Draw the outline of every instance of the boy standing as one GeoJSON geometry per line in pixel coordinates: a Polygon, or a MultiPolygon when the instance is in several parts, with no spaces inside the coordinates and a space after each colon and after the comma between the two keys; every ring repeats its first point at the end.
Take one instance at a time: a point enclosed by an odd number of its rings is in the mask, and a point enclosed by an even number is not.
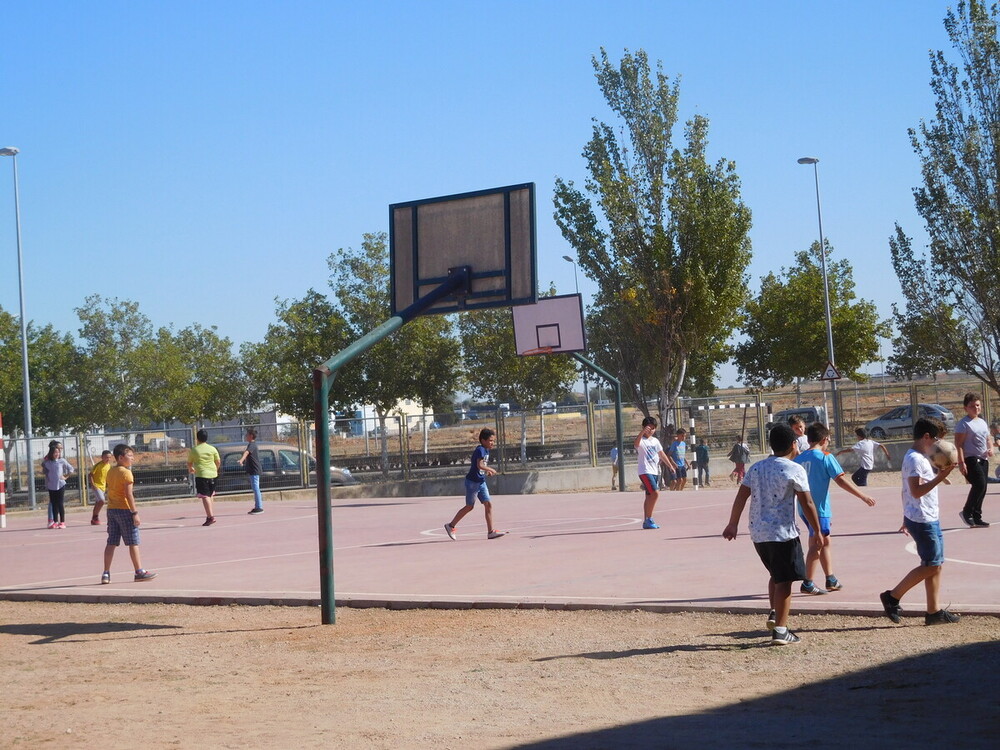
{"type": "Polygon", "coordinates": [[[188,460],[188,472],[195,474],[195,484],[197,496],[202,500],[206,515],[206,520],[202,526],[210,526],[216,522],[213,512],[213,498],[215,494],[215,483],[221,463],[220,457],[216,448],[208,443],[208,432],[204,429],[199,429],[196,434],[197,444],[189,451],[188,460]]]}
{"type": "Polygon", "coordinates": [[[709,449],[704,438],[702,438],[695,450],[697,467],[697,477],[699,486],[707,487],[710,486],[710,460],[709,449]]]}
{"type": "Polygon", "coordinates": [[[90,473],[89,478],[89,484],[95,495],[95,500],[92,514],[91,525],[100,525],[99,514],[101,508],[105,505],[106,497],[106,479],[110,469],[113,457],[112,451],[104,450],[101,455],[101,459],[94,467],[90,473]]]}
{"type": "Polygon", "coordinates": [[[676,467],[670,457],[663,451],[661,443],[655,436],[657,421],[652,417],[645,417],[642,422],[642,428],[634,442],[634,447],[637,451],[639,479],[644,489],[645,496],[643,507],[643,529],[659,529],[652,517],[653,512],[658,498],[659,464],[663,463],[669,470],[676,471],[676,467]]]}
{"type": "Polygon", "coordinates": [[[809,450],[809,443],[806,431],[807,427],[803,418],[797,415],[793,415],[788,418],[788,423],[796,436],[795,446],[797,455],[809,450]]]}
{"type": "MultiPolygon", "coordinates": [[[[804,468],[793,461],[795,435],[790,426],[777,423],[770,432],[768,438],[773,454],[751,466],[738,490],[732,509],[729,523],[722,534],[728,540],[735,539],[738,533],[738,525],[746,503],[750,499],[750,534],[756,550],[770,576],[768,586],[770,609],[767,625],[772,631],[771,644],[784,645],[797,643],[801,640],[787,628],[790,607],[792,582],[804,578],[805,565],[795,517],[796,499],[813,528],[818,527],[819,519],[808,488],[808,478],[804,468]]],[[[810,538],[811,547],[818,551],[826,541],[820,533],[810,538]]]]}
{"type": "Polygon", "coordinates": [[[902,465],[902,496],[905,528],[915,544],[921,564],[913,569],[892,589],[882,592],[880,598],[886,615],[893,623],[899,623],[902,610],[900,600],[911,588],[924,581],[926,596],[925,626],[959,622],[960,616],[940,607],[938,601],[942,565],[944,561],[942,533],[940,527],[937,487],[956,466],[952,465],[939,470],[936,475],[926,455],[932,450],[936,442],[947,430],[938,419],[920,418],[914,426],[914,444],[904,457],[902,465]]]}
{"type": "Polygon", "coordinates": [[[157,576],[155,572],[145,570],[141,564],[139,548],[139,532],[140,520],[133,492],[134,479],[131,469],[133,458],[133,450],[129,445],[119,444],[114,449],[113,454],[117,465],[109,469],[106,480],[108,538],[104,554],[104,571],[101,578],[101,584],[111,583],[110,570],[115,551],[122,539],[128,547],[134,571],[134,581],[148,581],[157,576]]]}
{"type": "MultiPolygon", "coordinates": [[[[820,549],[810,549],[806,559],[806,577],[800,587],[802,593],[818,595],[842,589],[842,585],[833,573],[830,543],[830,533],[832,512],[830,498],[830,479],[843,489],[863,501],[870,507],[875,505],[875,500],[863,493],[846,480],[844,472],[835,456],[827,452],[830,438],[829,428],[817,421],[806,430],[810,445],[809,449],[795,458],[795,462],[804,467],[807,471],[810,492],[817,509],[820,524],[819,532],[826,540],[820,549]],[[813,581],[817,560],[821,563],[825,576],[825,589],[818,587],[813,581]]],[[[817,535],[817,527],[807,521],[810,537],[817,535]]]]}
{"type": "Polygon", "coordinates": [[[958,468],[971,485],[967,499],[960,515],[961,521],[970,527],[986,528],[991,525],[982,519],[982,508],[987,489],[987,481],[989,469],[989,458],[994,454],[988,425],[980,416],[982,405],[980,396],[970,392],[965,395],[963,402],[966,415],[955,426],[955,443],[958,453],[958,468]]]}
{"type": "Polygon", "coordinates": [[[886,456],[887,466],[891,465],[890,455],[885,446],[870,439],[864,428],[859,427],[854,430],[859,441],[854,446],[837,452],[836,457],[853,451],[858,456],[859,468],[852,474],[851,479],[857,487],[866,487],[868,474],[874,469],[875,449],[880,448],[886,456]]]}
{"type": "Polygon", "coordinates": [[[443,526],[450,539],[457,540],[456,526],[464,517],[474,509],[477,497],[483,506],[487,528],[487,539],[496,539],[508,534],[494,529],[491,499],[486,481],[486,476],[493,476],[498,473],[488,465],[489,453],[495,446],[496,440],[494,430],[485,427],[479,434],[480,445],[472,452],[470,469],[465,479],[465,489],[466,493],[465,504],[456,514],[452,521],[443,526]]]}
{"type": "Polygon", "coordinates": [[[258,514],[263,513],[262,497],[259,484],[261,467],[260,465],[258,449],[256,445],[256,431],[252,428],[247,430],[246,437],[248,441],[247,447],[237,462],[244,467],[249,479],[251,489],[254,496],[254,506],[248,514],[258,514]]]}
{"type": "Polygon", "coordinates": [[[687,463],[686,459],[687,445],[685,441],[686,433],[683,428],[678,428],[675,434],[675,438],[670,447],[667,453],[673,461],[676,467],[674,475],[675,477],[670,489],[676,491],[680,491],[684,488],[687,478],[687,463]]]}

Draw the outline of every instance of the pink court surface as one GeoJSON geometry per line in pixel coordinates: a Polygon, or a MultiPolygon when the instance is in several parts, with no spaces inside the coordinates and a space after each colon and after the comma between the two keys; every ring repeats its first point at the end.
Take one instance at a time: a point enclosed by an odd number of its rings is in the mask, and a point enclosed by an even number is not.
{"type": "MultiPolygon", "coordinates": [[[[334,574],[337,606],[450,607],[640,608],[656,611],[710,610],[757,611],[766,610],[766,574],[749,541],[744,515],[739,538],[729,543],[721,537],[736,489],[730,484],[724,488],[661,494],[655,517],[662,528],[642,531],[640,491],[493,496],[497,528],[511,532],[501,539],[487,540],[482,511],[478,507],[458,528],[458,541],[449,540],[443,528],[463,502],[457,497],[334,500],[334,574]]],[[[0,599],[30,600],[318,605],[320,593],[316,500],[271,501],[265,496],[265,514],[247,515],[249,500],[216,501],[217,524],[204,528],[200,502],[142,506],[141,549],[144,566],[159,573],[153,581],[134,583],[126,547],[117,550],[110,585],[100,585],[106,527],[90,526],[87,508],[69,513],[66,530],[46,530],[44,512],[7,514],[7,528],[0,531],[0,599]]],[[[901,510],[898,487],[869,488],[878,503],[873,509],[834,487],[833,560],[844,589],[822,596],[794,594],[793,612],[881,614],[878,593],[894,585],[917,561],[910,539],[899,533],[901,510]]],[[[941,591],[943,604],[960,613],[1000,615],[1000,523],[988,529],[968,529],[958,519],[968,485],[953,485],[940,489],[946,558],[941,591]]],[[[921,586],[902,601],[907,615],[923,613],[924,595],[921,586]]],[[[985,503],[986,518],[1000,522],[1000,495],[992,486],[985,503]]]]}

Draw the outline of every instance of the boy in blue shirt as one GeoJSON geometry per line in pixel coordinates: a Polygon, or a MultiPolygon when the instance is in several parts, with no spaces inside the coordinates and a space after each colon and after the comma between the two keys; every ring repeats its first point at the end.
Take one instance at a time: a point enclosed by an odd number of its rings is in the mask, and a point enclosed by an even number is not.
{"type": "Polygon", "coordinates": [[[494,528],[493,521],[491,499],[485,477],[497,475],[497,471],[488,466],[489,452],[495,446],[496,438],[493,429],[485,428],[479,434],[480,445],[472,452],[470,469],[465,479],[465,487],[466,495],[465,504],[456,514],[452,521],[443,526],[450,539],[457,540],[455,529],[460,520],[474,509],[477,497],[484,507],[488,539],[500,538],[508,532],[499,532],[494,528]]]}
{"type": "Polygon", "coordinates": [[[687,481],[687,462],[686,458],[687,446],[685,439],[686,433],[683,428],[678,428],[675,434],[675,438],[667,452],[676,465],[675,478],[669,489],[676,491],[682,491],[687,481]]]}
{"type": "MultiPolygon", "coordinates": [[[[871,506],[875,506],[875,500],[862,492],[845,478],[845,473],[834,455],[827,452],[830,438],[830,430],[820,422],[814,422],[805,432],[810,445],[809,450],[799,454],[794,460],[806,469],[811,494],[817,509],[821,532],[827,542],[820,548],[811,547],[806,558],[806,577],[800,587],[802,593],[817,595],[839,590],[843,587],[832,571],[832,562],[830,546],[830,525],[832,513],[830,498],[830,480],[834,481],[843,489],[871,506]],[[821,564],[826,578],[826,589],[819,588],[812,580],[818,560],[821,564]]],[[[802,516],[808,526],[810,537],[814,536],[816,529],[802,516]]]]}

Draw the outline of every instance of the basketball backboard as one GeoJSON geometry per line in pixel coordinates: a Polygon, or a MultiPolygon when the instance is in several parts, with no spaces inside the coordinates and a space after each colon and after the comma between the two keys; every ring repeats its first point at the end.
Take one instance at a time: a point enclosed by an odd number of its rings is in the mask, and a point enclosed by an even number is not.
{"type": "Polygon", "coordinates": [[[390,205],[391,310],[394,316],[447,280],[450,269],[463,266],[471,267],[471,282],[466,294],[449,296],[422,313],[431,314],[535,303],[537,299],[535,191],[534,182],[390,205]]]}
{"type": "Polygon", "coordinates": [[[579,294],[540,298],[534,305],[524,305],[512,308],[516,352],[520,356],[528,356],[533,354],[583,352],[587,350],[582,298],[579,294]]]}

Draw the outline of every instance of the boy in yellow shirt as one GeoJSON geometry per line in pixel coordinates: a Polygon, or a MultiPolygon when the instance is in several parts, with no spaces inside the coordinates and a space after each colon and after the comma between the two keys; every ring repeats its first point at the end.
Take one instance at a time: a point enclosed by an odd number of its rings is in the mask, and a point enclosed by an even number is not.
{"type": "Polygon", "coordinates": [[[107,472],[106,482],[108,539],[104,554],[104,570],[101,580],[102,584],[110,584],[110,569],[115,550],[123,539],[128,547],[135,573],[134,581],[146,581],[155,577],[156,573],[144,569],[141,564],[139,549],[139,532],[140,520],[133,492],[134,479],[131,469],[133,458],[133,448],[124,444],[119,444],[114,449],[113,454],[117,464],[107,472]]]}
{"type": "Polygon", "coordinates": [[[99,513],[106,501],[106,479],[111,466],[113,456],[111,451],[105,449],[101,455],[101,460],[96,463],[89,476],[89,480],[90,486],[95,495],[95,499],[91,521],[91,525],[100,525],[99,513]]]}

